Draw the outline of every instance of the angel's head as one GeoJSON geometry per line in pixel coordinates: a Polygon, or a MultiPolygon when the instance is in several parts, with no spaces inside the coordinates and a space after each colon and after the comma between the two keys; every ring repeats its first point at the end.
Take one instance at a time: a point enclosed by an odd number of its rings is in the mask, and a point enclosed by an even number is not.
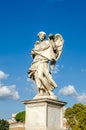
{"type": "Polygon", "coordinates": [[[39,32],[37,36],[38,36],[41,41],[43,41],[46,37],[46,33],[44,32],[39,32]]]}

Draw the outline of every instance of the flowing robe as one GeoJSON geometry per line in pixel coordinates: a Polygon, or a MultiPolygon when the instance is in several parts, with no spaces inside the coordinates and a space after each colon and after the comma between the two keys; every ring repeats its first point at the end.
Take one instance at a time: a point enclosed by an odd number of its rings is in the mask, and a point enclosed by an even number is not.
{"type": "Polygon", "coordinates": [[[37,86],[39,89],[43,89],[46,93],[47,92],[51,91],[58,86],[56,84],[55,82],[52,78],[51,73],[50,75],[50,70],[49,61],[53,63],[55,63],[52,61],[55,61],[57,56],[58,51],[57,50],[53,41],[45,40],[40,42],[36,45],[35,46],[33,50],[32,49],[33,62],[28,72],[29,77],[35,81],[37,86]]]}

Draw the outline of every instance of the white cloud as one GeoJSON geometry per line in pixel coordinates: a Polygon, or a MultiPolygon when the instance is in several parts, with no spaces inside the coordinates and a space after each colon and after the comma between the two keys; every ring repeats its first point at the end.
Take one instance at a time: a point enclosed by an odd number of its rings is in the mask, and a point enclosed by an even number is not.
{"type": "Polygon", "coordinates": [[[83,94],[77,96],[77,98],[78,102],[82,103],[86,103],[86,94],[85,93],[81,93],[83,94]]]}
{"type": "Polygon", "coordinates": [[[56,64],[52,70],[51,68],[51,73],[54,74],[60,73],[58,72],[62,69],[64,69],[64,65],[60,65],[56,64]]]}
{"type": "Polygon", "coordinates": [[[6,79],[9,75],[5,73],[1,70],[0,71],[0,100],[6,99],[5,100],[9,99],[18,100],[19,99],[19,95],[17,90],[16,89],[16,85],[11,85],[9,86],[3,85],[1,81],[6,79]]]}
{"type": "Polygon", "coordinates": [[[0,70],[0,80],[5,79],[10,75],[4,73],[4,72],[0,70]]]}
{"type": "Polygon", "coordinates": [[[59,69],[59,65],[55,65],[55,66],[51,71],[52,74],[57,74],[60,70],[59,69]]]}
{"type": "Polygon", "coordinates": [[[19,95],[17,90],[16,92],[16,85],[14,85],[8,86],[0,85],[0,99],[9,99],[18,100],[19,99],[19,95]]]}
{"type": "Polygon", "coordinates": [[[33,81],[29,78],[27,78],[27,82],[31,82],[33,81]]]}
{"type": "Polygon", "coordinates": [[[74,98],[80,103],[86,103],[86,94],[84,93],[79,94],[75,89],[76,88],[72,85],[67,85],[69,86],[66,86],[63,88],[59,90],[59,94],[66,96],[70,96],[74,98]]]}
{"type": "Polygon", "coordinates": [[[73,85],[70,85],[66,86],[64,88],[60,89],[59,94],[61,94],[67,96],[77,96],[77,93],[73,85]]]}

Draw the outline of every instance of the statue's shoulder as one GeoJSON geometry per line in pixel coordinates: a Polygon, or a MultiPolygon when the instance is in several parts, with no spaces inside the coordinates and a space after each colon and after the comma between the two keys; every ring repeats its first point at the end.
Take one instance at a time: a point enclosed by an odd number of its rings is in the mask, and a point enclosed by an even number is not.
{"type": "Polygon", "coordinates": [[[49,40],[45,40],[46,44],[49,44],[49,40]]]}
{"type": "Polygon", "coordinates": [[[40,41],[36,41],[35,44],[35,45],[39,45],[40,43],[40,41]]]}

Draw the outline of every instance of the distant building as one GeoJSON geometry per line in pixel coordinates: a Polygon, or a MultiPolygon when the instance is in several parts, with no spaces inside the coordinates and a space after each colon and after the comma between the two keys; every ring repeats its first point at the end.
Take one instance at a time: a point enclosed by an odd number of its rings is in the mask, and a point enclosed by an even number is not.
{"type": "Polygon", "coordinates": [[[16,122],[15,117],[17,113],[14,114],[13,112],[12,117],[12,118],[8,120],[9,124],[16,122]]]}
{"type": "Polygon", "coordinates": [[[11,123],[9,127],[9,130],[25,130],[25,124],[20,122],[19,123],[17,122],[13,122],[15,123],[11,123]]]}
{"type": "Polygon", "coordinates": [[[9,126],[9,130],[25,130],[25,124],[20,122],[16,122],[15,117],[17,113],[16,114],[12,114],[12,119],[9,119],[8,121],[10,125],[9,126]]]}

